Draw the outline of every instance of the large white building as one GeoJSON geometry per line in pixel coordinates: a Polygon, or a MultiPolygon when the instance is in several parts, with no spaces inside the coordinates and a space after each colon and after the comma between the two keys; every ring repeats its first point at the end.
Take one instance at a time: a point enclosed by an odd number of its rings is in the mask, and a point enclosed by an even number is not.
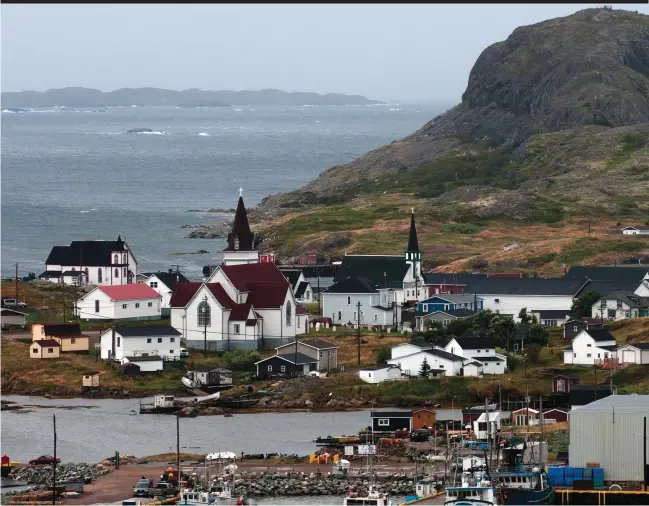
{"type": "Polygon", "coordinates": [[[180,272],[175,272],[171,269],[167,272],[160,272],[142,273],[147,276],[143,282],[160,294],[161,304],[161,311],[163,316],[168,317],[170,313],[170,305],[171,297],[176,287],[177,283],[185,283],[190,281],[180,272]]]}
{"type": "Polygon", "coordinates": [[[92,321],[102,320],[115,321],[138,320],[152,320],[161,319],[161,304],[160,295],[153,289],[145,284],[131,284],[127,285],[105,286],[96,287],[76,301],[75,313],[81,320],[92,321]]]}
{"type": "Polygon", "coordinates": [[[45,263],[45,271],[38,278],[58,283],[88,285],[123,285],[135,282],[137,271],[137,260],[125,241],[119,235],[116,241],[72,241],[69,246],[54,246],[51,251],[45,263]]]}
{"type": "Polygon", "coordinates": [[[243,200],[240,195],[232,230],[229,234],[224,262],[211,273],[204,283],[178,283],[170,301],[171,323],[182,335],[189,347],[225,350],[234,348],[255,349],[262,347],[276,347],[295,340],[295,336],[308,332],[308,312],[297,301],[289,282],[274,263],[259,263],[259,255],[254,246],[254,238],[250,230],[243,200]]]}
{"type": "Polygon", "coordinates": [[[152,325],[150,326],[117,327],[105,330],[100,336],[100,350],[102,359],[121,361],[126,358],[131,362],[136,362],[135,358],[157,356],[165,360],[180,360],[180,333],[171,326],[152,325]]]}
{"type": "Polygon", "coordinates": [[[603,328],[590,328],[592,329],[583,330],[573,338],[571,347],[564,349],[564,364],[569,365],[588,365],[603,364],[605,360],[616,358],[616,350],[617,348],[615,338],[611,335],[609,331],[603,328]]]}
{"type": "Polygon", "coordinates": [[[649,413],[649,395],[612,395],[569,411],[570,444],[569,449],[569,465],[573,467],[586,467],[591,463],[597,463],[598,467],[604,468],[604,478],[605,484],[624,482],[642,482],[644,478],[644,463],[649,460],[649,445],[644,445],[644,422],[649,413]]]}

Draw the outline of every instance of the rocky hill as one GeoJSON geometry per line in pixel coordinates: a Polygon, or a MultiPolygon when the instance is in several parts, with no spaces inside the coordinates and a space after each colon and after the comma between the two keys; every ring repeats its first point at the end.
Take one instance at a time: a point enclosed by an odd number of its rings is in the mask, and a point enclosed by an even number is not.
{"type": "MultiPolygon", "coordinates": [[[[266,198],[251,214],[265,238],[265,246],[289,256],[307,248],[317,248],[324,253],[376,252],[375,243],[384,252],[401,252],[400,237],[407,232],[407,215],[412,207],[436,229],[426,232],[439,246],[438,256],[448,262],[483,257],[469,246],[458,249],[457,235],[438,234],[443,223],[470,223],[473,231],[512,230],[514,220],[517,235],[495,234],[503,240],[526,242],[534,224],[545,223],[558,228],[572,219],[570,237],[585,229],[574,219],[604,220],[599,235],[608,235],[622,220],[643,225],[649,216],[649,21],[649,15],[606,9],[586,9],[573,15],[515,29],[506,41],[493,44],[480,55],[470,74],[462,102],[403,139],[377,149],[345,165],[333,167],[299,190],[266,198]]],[[[537,249],[538,255],[557,259],[553,269],[560,269],[560,256],[566,244],[549,244],[537,249]]],[[[625,254],[649,253],[649,243],[623,247],[625,254]]],[[[612,256],[601,257],[581,253],[580,260],[612,261],[612,256]]],[[[493,255],[505,245],[489,243],[493,255]]]]}

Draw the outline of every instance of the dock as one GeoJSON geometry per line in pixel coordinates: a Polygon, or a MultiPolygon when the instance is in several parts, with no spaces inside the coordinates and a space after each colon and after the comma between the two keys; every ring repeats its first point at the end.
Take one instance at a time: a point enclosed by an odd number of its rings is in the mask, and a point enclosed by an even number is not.
{"type": "Polygon", "coordinates": [[[608,490],[583,490],[561,489],[555,489],[555,499],[554,504],[561,505],[609,505],[613,506],[622,505],[644,505],[649,504],[649,491],[630,491],[608,490]]]}

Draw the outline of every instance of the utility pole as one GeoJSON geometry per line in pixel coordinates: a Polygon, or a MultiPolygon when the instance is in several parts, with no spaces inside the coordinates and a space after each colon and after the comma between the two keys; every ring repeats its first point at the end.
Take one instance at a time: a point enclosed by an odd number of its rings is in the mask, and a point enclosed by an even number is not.
{"type": "Polygon", "coordinates": [[[298,351],[298,337],[296,333],[295,339],[295,343],[294,360],[294,376],[297,377],[298,371],[298,361],[297,357],[298,351]]]}
{"type": "Polygon", "coordinates": [[[54,444],[53,455],[54,460],[53,464],[52,487],[52,505],[56,505],[56,469],[57,449],[57,445],[56,422],[56,417],[57,416],[53,415],[53,440],[54,444]]]}
{"type": "Polygon", "coordinates": [[[15,297],[18,301],[19,300],[18,283],[18,263],[16,263],[15,266],[15,297]]]}
{"type": "Polygon", "coordinates": [[[317,270],[317,277],[318,297],[318,315],[319,315],[323,314],[321,313],[320,288],[320,277],[321,271],[319,267],[317,270]]]}
{"type": "Polygon", "coordinates": [[[63,277],[60,277],[61,281],[60,282],[62,298],[63,312],[63,320],[65,324],[67,322],[66,317],[66,302],[65,297],[64,284],[63,277]]]}
{"type": "MultiPolygon", "coordinates": [[[[204,330],[204,351],[207,351],[207,316],[205,308],[203,310],[204,330]]],[[[204,301],[207,306],[207,297],[205,294],[204,299],[204,301]]],[[[211,313],[210,316],[211,318],[211,313]]]]}
{"type": "Polygon", "coordinates": [[[359,367],[361,363],[361,333],[360,324],[361,320],[360,313],[360,309],[362,305],[360,301],[358,301],[356,306],[357,308],[357,360],[359,367]]]}
{"type": "Polygon", "coordinates": [[[180,486],[180,439],[179,422],[179,418],[180,418],[178,414],[176,414],[176,418],[177,438],[177,448],[176,455],[177,471],[176,469],[177,474],[176,479],[177,477],[178,486],[180,486]]]}

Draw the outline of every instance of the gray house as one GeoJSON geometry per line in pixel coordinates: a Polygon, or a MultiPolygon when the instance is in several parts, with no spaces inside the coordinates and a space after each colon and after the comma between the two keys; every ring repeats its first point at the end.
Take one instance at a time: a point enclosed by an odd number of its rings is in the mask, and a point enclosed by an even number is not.
{"type": "Polygon", "coordinates": [[[416,323],[416,328],[423,332],[427,327],[429,322],[438,322],[445,326],[449,324],[452,321],[469,317],[475,314],[473,311],[465,309],[448,309],[450,310],[436,311],[429,313],[418,313],[415,315],[416,323]]]}
{"type": "MultiPolygon", "coordinates": [[[[322,340],[316,339],[310,339],[306,340],[297,340],[297,350],[298,356],[303,355],[314,360],[310,366],[310,370],[327,371],[337,367],[337,346],[322,340]]],[[[291,357],[296,351],[296,344],[294,340],[293,342],[276,348],[277,352],[276,354],[291,357]]]]}

